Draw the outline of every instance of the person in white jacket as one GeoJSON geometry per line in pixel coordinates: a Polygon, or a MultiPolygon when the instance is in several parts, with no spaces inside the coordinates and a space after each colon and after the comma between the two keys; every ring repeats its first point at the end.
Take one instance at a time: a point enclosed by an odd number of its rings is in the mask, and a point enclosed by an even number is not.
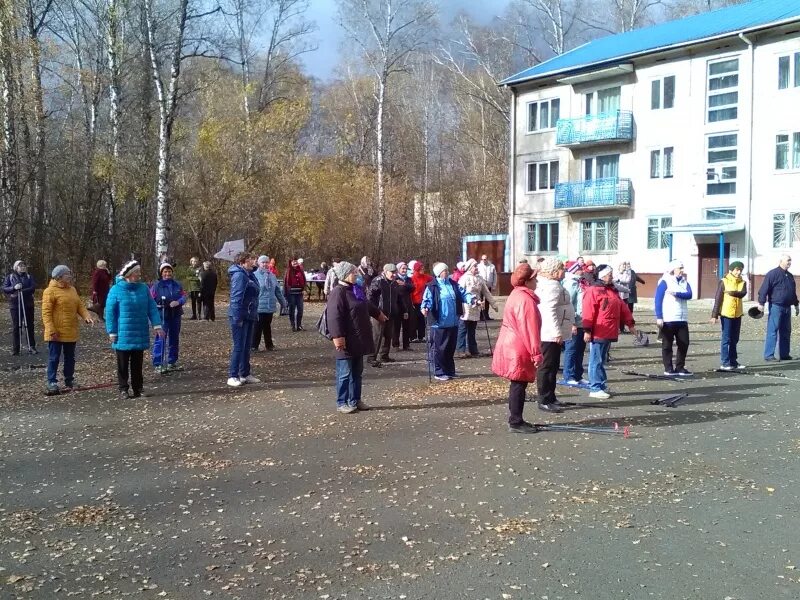
{"type": "Polygon", "coordinates": [[[539,264],[537,294],[540,300],[539,308],[542,320],[541,337],[541,345],[543,360],[537,372],[538,409],[548,412],[561,412],[562,408],[555,394],[558,371],[563,343],[578,331],[575,322],[575,311],[568,292],[561,284],[565,271],[564,262],[554,257],[549,257],[539,264]]]}
{"type": "Polygon", "coordinates": [[[478,269],[478,263],[473,259],[469,259],[464,266],[465,273],[459,280],[458,285],[478,300],[476,305],[464,304],[464,311],[459,323],[459,327],[456,350],[461,353],[460,358],[469,358],[479,356],[479,352],[476,337],[477,322],[479,321],[483,306],[487,302],[496,312],[498,308],[497,302],[489,290],[487,284],[479,274],[478,269]]]}
{"type": "MultiPolygon", "coordinates": [[[[481,257],[480,262],[477,264],[478,274],[484,281],[490,292],[494,294],[497,290],[497,273],[496,268],[489,260],[487,255],[483,254],[481,257]]],[[[492,320],[489,314],[489,306],[485,302],[481,308],[480,319],[483,320],[492,320]]]]}
{"type": "Polygon", "coordinates": [[[323,293],[326,300],[329,294],[334,288],[338,284],[338,280],[335,270],[340,261],[339,259],[333,259],[331,268],[327,271],[326,277],[323,288],[323,293]]]}

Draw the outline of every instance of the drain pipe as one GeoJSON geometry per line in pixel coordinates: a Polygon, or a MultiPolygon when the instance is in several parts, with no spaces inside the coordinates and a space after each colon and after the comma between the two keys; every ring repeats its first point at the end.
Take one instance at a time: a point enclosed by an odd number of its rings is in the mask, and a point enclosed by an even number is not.
{"type": "Polygon", "coordinates": [[[753,185],[753,150],[754,146],[753,142],[754,132],[754,92],[755,88],[754,81],[755,65],[754,58],[754,43],[742,31],[737,35],[742,41],[748,45],[750,58],[750,88],[749,127],[748,180],[749,184],[747,217],[745,235],[745,248],[749,283],[748,288],[751,301],[755,298],[754,287],[755,278],[754,269],[754,258],[752,254],[754,250],[752,240],[752,225],[753,185]]]}
{"type": "Polygon", "coordinates": [[[509,209],[510,259],[508,269],[512,271],[515,267],[518,254],[517,250],[516,225],[516,178],[517,180],[516,157],[517,99],[517,92],[514,87],[509,86],[511,93],[510,122],[509,125],[510,129],[509,140],[510,151],[509,170],[509,209]]]}

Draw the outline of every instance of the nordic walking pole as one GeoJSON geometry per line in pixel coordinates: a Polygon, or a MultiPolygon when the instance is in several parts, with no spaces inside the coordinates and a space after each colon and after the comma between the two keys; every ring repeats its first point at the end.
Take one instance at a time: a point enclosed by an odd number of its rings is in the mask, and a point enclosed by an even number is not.
{"type": "Polygon", "coordinates": [[[433,346],[431,338],[431,329],[429,317],[428,315],[425,315],[426,323],[426,338],[425,342],[426,346],[426,361],[428,366],[429,384],[432,383],[432,356],[433,346]]]}
{"type": "Polygon", "coordinates": [[[487,337],[487,340],[489,347],[490,354],[493,354],[493,352],[491,340],[489,332],[488,324],[488,320],[484,320],[485,329],[487,337]]]}
{"type": "Polygon", "coordinates": [[[162,295],[161,299],[162,303],[162,329],[164,333],[162,340],[162,350],[161,355],[160,374],[163,375],[166,373],[165,368],[165,364],[167,352],[167,343],[168,339],[165,315],[166,315],[166,297],[162,295]]]}
{"type": "Polygon", "coordinates": [[[18,298],[18,305],[21,311],[20,328],[21,328],[20,335],[20,340],[21,342],[22,330],[25,330],[25,337],[27,345],[27,349],[28,353],[31,353],[33,347],[31,341],[30,332],[27,323],[27,312],[24,303],[24,298],[22,290],[20,288],[18,298]]]}

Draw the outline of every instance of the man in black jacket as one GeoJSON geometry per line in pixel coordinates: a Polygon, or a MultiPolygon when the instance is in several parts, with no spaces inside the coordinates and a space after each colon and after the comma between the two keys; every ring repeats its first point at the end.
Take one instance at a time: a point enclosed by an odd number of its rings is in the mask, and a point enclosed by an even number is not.
{"type": "Polygon", "coordinates": [[[17,260],[13,266],[13,271],[5,277],[2,290],[8,299],[12,323],[12,354],[17,356],[20,352],[20,342],[23,340],[29,353],[37,354],[34,332],[34,302],[35,282],[32,276],[28,273],[26,264],[21,260],[17,260]]]}
{"type": "Polygon", "coordinates": [[[203,268],[199,271],[200,289],[200,301],[203,311],[203,319],[207,321],[215,321],[215,308],[214,303],[215,295],[218,284],[218,277],[216,273],[213,269],[210,261],[204,261],[203,268]]]}
{"type": "Polygon", "coordinates": [[[794,307],[796,317],[800,312],[794,277],[788,270],[791,265],[791,257],[785,254],[780,257],[779,266],[767,272],[758,294],[759,309],[763,312],[765,303],[769,302],[769,313],[764,351],[764,360],[769,361],[777,360],[775,356],[776,342],[778,347],[780,360],[791,360],[790,352],[791,320],[790,307],[794,307]]]}
{"type": "Polygon", "coordinates": [[[372,320],[373,335],[375,350],[371,357],[371,366],[380,367],[382,362],[395,362],[389,357],[394,328],[399,326],[400,320],[408,318],[408,310],[400,293],[400,289],[396,282],[397,266],[391,262],[383,266],[383,272],[370,283],[368,294],[368,300],[384,314],[388,319],[384,322],[372,320]]]}

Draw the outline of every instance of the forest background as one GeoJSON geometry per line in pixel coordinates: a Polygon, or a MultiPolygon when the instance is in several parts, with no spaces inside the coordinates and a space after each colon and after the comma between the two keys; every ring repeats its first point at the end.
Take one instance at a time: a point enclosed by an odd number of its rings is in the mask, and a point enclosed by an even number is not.
{"type": "Polygon", "coordinates": [[[497,85],[503,78],[595,38],[734,3],[726,0],[514,0],[489,24],[478,24],[465,13],[445,23],[434,0],[336,0],[344,42],[335,74],[325,82],[310,76],[301,59],[316,47],[314,15],[307,0],[0,0],[0,264],[5,269],[22,257],[41,280],[55,263],[66,263],[85,278],[99,257],[116,267],[133,255],[151,268],[164,252],[184,265],[190,255],[210,258],[225,240],[245,238],[249,248],[275,256],[282,265],[289,256],[305,256],[307,266],[336,257],[455,259],[462,235],[506,232],[510,93],[497,85]]]}

